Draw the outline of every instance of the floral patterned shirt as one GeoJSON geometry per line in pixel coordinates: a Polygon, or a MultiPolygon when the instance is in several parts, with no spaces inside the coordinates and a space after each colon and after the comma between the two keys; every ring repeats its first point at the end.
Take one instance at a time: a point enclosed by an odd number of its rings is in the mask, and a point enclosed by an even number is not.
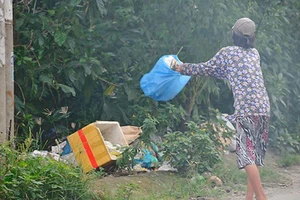
{"type": "Polygon", "coordinates": [[[241,117],[253,115],[263,115],[270,116],[270,107],[268,94],[267,94],[260,65],[260,57],[258,51],[254,48],[247,49],[236,46],[229,46],[221,49],[213,58],[206,62],[197,64],[191,63],[184,63],[182,66],[182,74],[189,75],[209,76],[221,79],[225,79],[229,80],[233,94],[234,100],[234,105],[235,113],[227,118],[231,121],[235,121],[236,117],[241,117]]]}

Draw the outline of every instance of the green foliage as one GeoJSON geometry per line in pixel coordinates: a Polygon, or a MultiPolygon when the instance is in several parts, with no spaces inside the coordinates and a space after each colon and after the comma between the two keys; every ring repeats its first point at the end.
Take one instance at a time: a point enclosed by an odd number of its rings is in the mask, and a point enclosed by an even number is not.
{"type": "Polygon", "coordinates": [[[178,130],[185,120],[186,116],[185,110],[181,107],[182,106],[177,107],[173,104],[168,102],[164,103],[159,103],[152,100],[151,101],[147,106],[135,105],[133,106],[131,111],[132,115],[132,119],[131,120],[133,125],[139,125],[143,124],[143,128],[147,128],[148,125],[144,123],[148,120],[150,126],[151,122],[155,122],[156,128],[154,128],[158,130],[152,130],[152,134],[159,135],[164,135],[166,132],[166,130],[174,129],[177,128],[178,130]]]}
{"type": "Polygon", "coordinates": [[[291,136],[293,135],[288,134],[287,129],[281,129],[283,132],[277,138],[277,140],[274,145],[280,152],[284,152],[293,153],[300,152],[300,143],[291,136]]]}
{"type": "Polygon", "coordinates": [[[188,130],[184,132],[174,131],[176,132],[171,132],[165,135],[163,146],[164,150],[164,157],[169,160],[171,165],[176,168],[181,172],[186,173],[190,171],[201,173],[208,171],[211,171],[212,167],[220,161],[221,161],[220,152],[217,145],[213,141],[209,136],[213,133],[209,130],[205,129],[200,129],[198,125],[193,122],[190,122],[186,125],[188,126],[188,130]]]}
{"type": "Polygon", "coordinates": [[[203,121],[198,124],[192,121],[187,122],[185,130],[181,132],[181,131],[170,132],[164,135],[164,140],[162,145],[164,158],[170,161],[171,165],[176,168],[181,172],[186,173],[200,173],[211,171],[214,165],[215,165],[221,161],[220,155],[222,154],[222,150],[228,145],[229,140],[232,135],[232,131],[228,128],[223,120],[219,118],[220,114],[218,110],[209,109],[211,115],[209,119],[202,119],[203,121]]]}
{"type": "MultiPolygon", "coordinates": [[[[160,56],[177,52],[182,45],[183,49],[179,56],[183,62],[200,62],[208,60],[223,46],[231,45],[231,27],[237,18],[246,16],[252,18],[257,24],[257,48],[260,52],[264,76],[272,107],[270,137],[271,144],[275,146],[287,133],[299,143],[300,120],[299,115],[300,92],[299,37],[299,11],[300,5],[297,0],[284,1],[232,0],[220,1],[188,0],[175,2],[171,0],[161,1],[144,1],[128,0],[124,1],[108,0],[45,0],[41,1],[14,1],[15,23],[14,41],[15,65],[16,134],[20,142],[32,132],[36,139],[53,128],[58,129],[58,136],[62,137],[95,120],[114,120],[124,124],[132,124],[140,126],[150,116],[158,121],[156,134],[162,136],[168,131],[184,131],[184,122],[189,121],[201,122],[200,115],[209,120],[211,112],[209,108],[216,108],[229,114],[233,112],[232,105],[233,101],[231,92],[225,82],[202,77],[191,79],[189,83],[176,99],[166,104],[155,102],[143,95],[139,85],[140,77],[151,69],[160,56]],[[63,107],[68,107],[68,113],[63,118],[59,110],[63,107]],[[44,115],[46,109],[55,112],[50,116],[44,115]],[[36,124],[35,119],[41,119],[42,124],[36,124]]],[[[299,152],[290,142],[285,142],[285,146],[299,152]]]]}
{"type": "Polygon", "coordinates": [[[3,199],[74,199],[96,199],[88,189],[87,184],[87,180],[84,175],[80,170],[49,158],[35,157],[25,152],[20,153],[6,146],[1,145],[0,148],[0,190],[0,198],[3,199]]]}
{"type": "Polygon", "coordinates": [[[156,128],[156,124],[159,122],[154,118],[148,117],[150,118],[145,119],[142,127],[143,134],[142,134],[140,139],[147,144],[150,145],[151,139],[151,135],[155,134],[157,130],[156,128]]]}
{"type": "Polygon", "coordinates": [[[300,27],[295,21],[300,19],[297,13],[299,13],[299,2],[293,1],[273,1],[265,3],[271,3],[272,6],[263,4],[265,8],[264,13],[257,38],[260,42],[258,47],[261,53],[262,65],[265,76],[265,80],[271,103],[271,117],[270,140],[272,145],[277,146],[282,145],[281,149],[289,149],[292,151],[299,151],[291,141],[282,141],[283,138],[288,139],[288,137],[284,135],[289,134],[294,138],[299,134],[299,130],[295,127],[298,127],[299,117],[296,113],[299,113],[299,108],[295,105],[299,104],[299,63],[299,56],[294,55],[298,53],[299,39],[298,41],[299,35],[295,35],[293,30],[286,32],[285,30],[292,25],[296,29],[300,27]]]}
{"type": "Polygon", "coordinates": [[[298,154],[290,154],[286,153],[281,156],[281,158],[276,162],[278,163],[280,167],[289,167],[295,165],[300,165],[300,155],[298,154]]]}

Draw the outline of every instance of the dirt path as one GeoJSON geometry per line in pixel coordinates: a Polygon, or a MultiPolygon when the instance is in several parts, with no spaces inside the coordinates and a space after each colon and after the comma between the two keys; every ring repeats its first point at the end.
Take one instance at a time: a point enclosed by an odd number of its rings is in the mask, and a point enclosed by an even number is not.
{"type": "Polygon", "coordinates": [[[292,181],[293,182],[289,185],[279,185],[279,187],[269,187],[267,186],[266,192],[269,199],[270,200],[299,200],[300,198],[300,166],[293,166],[295,167],[286,168],[282,173],[286,176],[290,177],[292,181]]]}
{"type": "MultiPolygon", "coordinates": [[[[289,183],[285,184],[274,183],[272,184],[264,184],[263,186],[265,191],[268,198],[268,200],[300,200],[300,166],[294,166],[287,168],[283,168],[280,173],[291,180],[289,183]]],[[[235,196],[229,198],[228,200],[241,200],[245,199],[245,193],[241,193],[243,194],[238,194],[235,196]]]]}

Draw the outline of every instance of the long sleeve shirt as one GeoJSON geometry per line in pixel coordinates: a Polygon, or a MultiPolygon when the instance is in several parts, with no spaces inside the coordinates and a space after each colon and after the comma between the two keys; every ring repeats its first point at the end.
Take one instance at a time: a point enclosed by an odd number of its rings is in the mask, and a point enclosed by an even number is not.
{"type": "Polygon", "coordinates": [[[236,46],[229,46],[223,48],[211,59],[206,62],[197,64],[193,63],[184,63],[182,66],[182,74],[189,75],[209,76],[220,79],[227,79],[229,82],[233,93],[235,113],[227,118],[230,120],[235,122],[236,117],[241,117],[253,115],[263,115],[270,116],[270,107],[269,98],[265,87],[262,73],[260,65],[260,57],[258,51],[254,48],[247,49],[236,46]]]}

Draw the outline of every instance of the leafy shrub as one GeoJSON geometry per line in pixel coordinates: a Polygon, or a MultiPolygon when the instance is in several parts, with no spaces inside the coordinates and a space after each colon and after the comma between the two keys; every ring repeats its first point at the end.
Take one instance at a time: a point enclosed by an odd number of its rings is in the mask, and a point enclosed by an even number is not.
{"type": "Polygon", "coordinates": [[[87,180],[84,174],[80,170],[50,158],[37,157],[24,153],[18,154],[20,153],[6,146],[0,146],[0,199],[31,199],[95,199],[92,194],[88,189],[87,184],[87,180]]]}
{"type": "Polygon", "coordinates": [[[299,147],[300,142],[297,140],[296,135],[294,137],[296,138],[293,138],[293,135],[288,133],[287,129],[283,128],[281,128],[276,131],[280,132],[280,133],[279,137],[278,135],[273,145],[280,153],[284,153],[286,152],[291,153],[295,153],[300,152],[300,145],[299,147]]]}
{"type": "MultiPolygon", "coordinates": [[[[117,160],[117,164],[120,169],[126,169],[130,170],[133,166],[133,162],[136,155],[144,148],[153,148],[151,144],[153,141],[157,146],[158,150],[158,161],[161,162],[164,160],[170,160],[172,166],[177,168],[180,172],[187,172],[190,170],[199,173],[210,171],[213,166],[221,160],[220,155],[221,150],[225,147],[225,142],[227,144],[232,133],[226,125],[224,121],[218,117],[220,114],[219,110],[210,109],[210,117],[206,118],[202,117],[202,123],[199,125],[193,121],[188,122],[186,127],[179,127],[175,125],[175,121],[179,121],[182,116],[180,111],[176,112],[172,112],[172,110],[167,103],[166,106],[172,114],[173,118],[169,119],[170,122],[174,122],[174,124],[166,124],[167,120],[162,120],[164,115],[168,116],[163,112],[153,118],[149,113],[148,118],[144,119],[142,128],[143,132],[139,138],[122,153],[122,157],[117,160]],[[172,131],[173,129],[177,130],[179,128],[188,130],[182,131],[172,131]],[[165,127],[163,129],[162,123],[165,127]]],[[[182,119],[180,123],[185,123],[182,119]]]]}
{"type": "Polygon", "coordinates": [[[220,152],[218,146],[213,141],[210,136],[211,136],[212,132],[207,129],[203,128],[202,129],[194,122],[188,122],[188,130],[184,132],[177,131],[166,134],[164,138],[165,140],[163,144],[164,152],[164,157],[169,160],[171,165],[176,168],[181,172],[195,171],[199,173],[202,173],[206,171],[210,171],[212,167],[220,161],[221,161],[220,152]]]}
{"type": "Polygon", "coordinates": [[[149,122],[153,121],[157,121],[155,123],[156,127],[155,134],[159,135],[163,135],[166,131],[167,129],[171,129],[175,130],[179,128],[180,124],[185,118],[185,111],[181,106],[177,106],[168,102],[156,102],[152,100],[150,101],[148,98],[149,104],[148,102],[148,106],[134,105],[131,108],[131,112],[133,116],[133,117],[131,121],[134,125],[138,125],[143,124],[145,130],[145,128],[147,128],[147,119],[149,122]]]}

